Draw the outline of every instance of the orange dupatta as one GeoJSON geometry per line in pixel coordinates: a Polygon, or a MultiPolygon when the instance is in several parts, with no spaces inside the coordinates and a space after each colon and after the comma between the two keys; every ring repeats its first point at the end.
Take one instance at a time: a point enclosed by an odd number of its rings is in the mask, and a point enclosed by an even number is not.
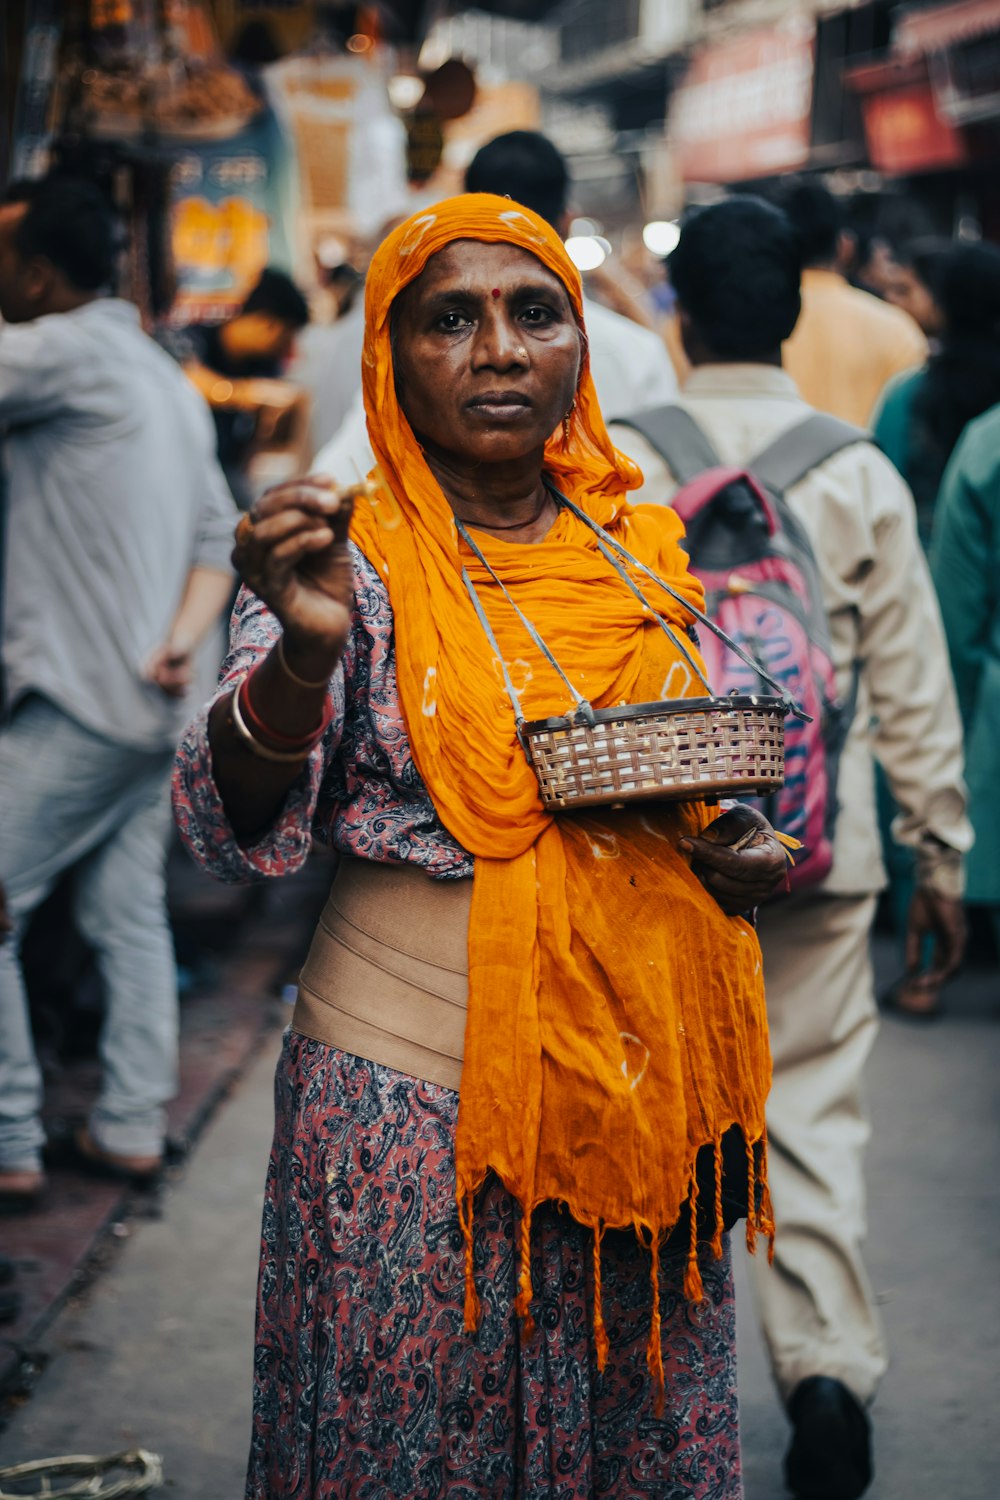
{"type": "MultiPolygon", "coordinates": [[[[476,859],[469,937],[469,1003],[456,1149],[457,1196],[467,1253],[466,1325],[474,1329],[478,1315],[472,1260],[473,1197],[490,1169],[522,1205],[520,1312],[530,1322],[530,1222],[536,1205],[555,1199],[595,1232],[595,1328],[599,1364],[608,1351],[600,1301],[600,1236],[606,1227],[631,1226],[654,1251],[688,1200],[692,1205],[687,1294],[701,1297],[695,1242],[698,1150],[716,1147],[716,1255],[721,1254],[721,1136],[735,1123],[747,1139],[751,1187],[747,1238],[771,1226],[755,1207],[753,1146],[762,1140],[770,1069],[759,945],[751,925],[723,914],[675,846],[715,816],[701,804],[647,805],[646,810],[551,816],[542,809],[535,777],[521,749],[499,667],[460,576],[464,565],[475,584],[529,719],[566,711],[566,691],[479,562],[458,538],[453,514],[396,399],[388,319],[393,300],[437,252],[456,239],[510,242],[529,251],[564,282],[583,327],[580,279],[555,232],[532,212],[492,195],[463,195],[415,215],[386,239],[373,259],[367,282],[364,391],[378,490],[355,514],[351,536],[386,582],[393,610],[399,692],[415,761],[443,823],[476,859]]],[[[481,551],[580,691],[596,706],[698,695],[701,689],[680,654],[604,559],[585,525],[565,509],[540,545],[519,545],[480,536],[481,551]]],[[[624,497],[642,478],[608,437],[585,358],[567,435],[559,428],[546,446],[545,468],[558,487],[694,604],[703,598],[680,546],[681,522],[669,508],[629,508],[624,497]]],[[[684,631],[693,617],[664,592],[645,584],[650,601],[665,620],[684,631]]],[[[662,1379],[655,1252],[649,1366],[662,1379]]]]}

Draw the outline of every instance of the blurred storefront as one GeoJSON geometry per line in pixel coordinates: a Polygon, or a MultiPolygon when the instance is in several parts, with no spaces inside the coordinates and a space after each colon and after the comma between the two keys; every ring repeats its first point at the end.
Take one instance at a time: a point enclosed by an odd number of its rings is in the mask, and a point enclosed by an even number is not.
{"type": "Polygon", "coordinates": [[[896,14],[889,48],[882,56],[845,70],[845,82],[860,98],[868,153],[874,170],[903,182],[907,190],[924,202],[943,231],[982,232],[993,240],[1000,237],[1000,0],[960,0],[956,3],[906,8],[896,14]]]}
{"type": "MultiPolygon", "coordinates": [[[[961,0],[899,7],[882,0],[833,11],[817,3],[813,16],[803,6],[763,27],[746,30],[737,25],[693,48],[689,65],[671,101],[667,137],[685,198],[707,186],[761,185],[786,171],[830,174],[840,190],[906,195],[920,204],[928,223],[941,232],[986,233],[1000,238],[1000,184],[1000,0],[961,0]]],[[[741,15],[742,6],[716,7],[716,15],[741,15]]]]}
{"type": "Polygon", "coordinates": [[[755,31],[698,50],[674,98],[670,118],[670,135],[681,179],[686,183],[728,184],[801,169],[809,163],[814,67],[814,28],[796,18],[791,24],[755,31]]]}
{"type": "MultiPolygon", "coordinates": [[[[387,82],[397,54],[383,27],[383,10],[348,4],[256,7],[234,1],[169,0],[155,7],[135,0],[26,0],[10,69],[16,80],[10,129],[9,174],[34,176],[51,162],[83,164],[110,183],[145,255],[138,254],[129,291],[152,318],[173,302],[176,320],[218,320],[237,307],[266,264],[283,267],[308,284],[314,278],[314,244],[332,230],[367,236],[406,206],[405,129],[388,102],[387,82]]],[[[409,16],[395,28],[401,45],[408,35],[409,16]]]]}
{"type": "Polygon", "coordinates": [[[996,162],[1000,153],[1000,0],[620,0],[367,0],[327,0],[261,5],[249,0],[12,0],[3,25],[10,173],[33,175],[53,156],[99,159],[148,245],[145,272],[136,264],[136,297],[158,311],[169,299],[172,254],[179,290],[175,316],[216,318],[235,303],[265,259],[316,285],[318,248],[331,236],[352,244],[422,199],[454,190],[477,144],[502,129],[541,126],[571,159],[578,208],[615,231],[644,220],[673,218],[687,201],[738,186],[764,186],[784,172],[818,172],[848,196],[907,195],[922,204],[930,227],[1000,236],[996,162]],[[170,227],[165,253],[154,253],[164,222],[170,227]]]}

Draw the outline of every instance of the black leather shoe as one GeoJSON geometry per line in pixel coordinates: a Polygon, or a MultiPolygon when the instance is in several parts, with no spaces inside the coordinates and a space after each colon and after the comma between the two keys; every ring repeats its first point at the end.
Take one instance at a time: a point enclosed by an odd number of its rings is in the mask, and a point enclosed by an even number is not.
{"type": "Polygon", "coordinates": [[[786,1486],[797,1500],[856,1500],[864,1494],[872,1480],[871,1430],[869,1421],[860,1404],[840,1380],[824,1376],[814,1376],[802,1381],[796,1388],[788,1404],[788,1412],[793,1428],[793,1438],[785,1460],[786,1486]]]}

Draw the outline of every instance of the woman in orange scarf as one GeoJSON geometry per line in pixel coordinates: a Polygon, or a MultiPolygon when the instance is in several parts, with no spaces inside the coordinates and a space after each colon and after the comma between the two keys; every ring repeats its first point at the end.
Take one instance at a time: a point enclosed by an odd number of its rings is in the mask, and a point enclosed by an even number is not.
{"type": "Polygon", "coordinates": [[[245,580],[218,699],[181,744],[174,795],[179,824],[196,857],[225,878],[281,874],[303,861],[313,832],[344,855],[308,960],[277,1081],[277,1117],[261,1261],[254,1438],[248,1497],[677,1495],[734,1500],[740,1495],[727,1226],[748,1210],[748,1239],[767,1225],[763,1127],[769,1069],[759,947],[744,914],[775,888],[785,858],[766,821],[743,807],[718,816],[697,802],[550,816],[518,739],[509,685],[531,720],[566,711],[569,691],[538,642],[545,642],[578,694],[597,707],[699,695],[690,604],[700,604],[672,511],[627,506],[640,474],[609,442],[588,371],[579,279],[556,234],[536,216],[504,199],[469,194],[414,216],[381,245],[368,276],[364,384],[376,471],[354,497],[309,480],[272,491],[241,524],[235,557],[245,580]],[[645,606],[600,553],[593,530],[562,499],[567,496],[675,590],[648,585],[645,606]]]}

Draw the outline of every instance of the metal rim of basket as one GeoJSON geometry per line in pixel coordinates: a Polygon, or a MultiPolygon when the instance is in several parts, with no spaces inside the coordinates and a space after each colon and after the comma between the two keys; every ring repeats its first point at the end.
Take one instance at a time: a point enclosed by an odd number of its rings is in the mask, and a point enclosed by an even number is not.
{"type": "MultiPolygon", "coordinates": [[[[599,724],[634,721],[641,719],[702,712],[735,711],[740,712],[752,710],[780,715],[783,720],[792,710],[786,698],[767,695],[733,695],[667,700],[593,710],[593,721],[588,717],[584,722],[599,724]]],[[[581,722],[581,717],[576,712],[520,723],[519,734],[522,739],[543,732],[556,732],[574,727],[581,722]]]]}

